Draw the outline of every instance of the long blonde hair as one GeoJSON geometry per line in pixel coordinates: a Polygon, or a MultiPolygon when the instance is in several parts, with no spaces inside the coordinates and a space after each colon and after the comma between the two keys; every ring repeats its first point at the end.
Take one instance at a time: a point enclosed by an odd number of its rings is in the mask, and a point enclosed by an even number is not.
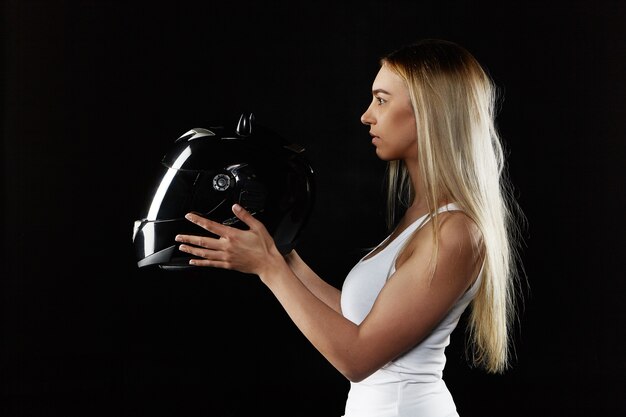
{"type": "MultiPolygon", "coordinates": [[[[512,324],[515,317],[520,235],[520,226],[523,216],[512,194],[512,187],[506,176],[503,146],[495,125],[495,114],[498,101],[495,85],[476,59],[465,49],[455,43],[442,40],[426,39],[394,51],[381,59],[381,65],[385,65],[403,78],[408,88],[416,120],[417,130],[418,161],[429,210],[434,223],[435,260],[438,240],[437,208],[447,197],[458,204],[465,213],[475,222],[482,234],[484,249],[483,278],[478,292],[471,305],[468,326],[473,363],[493,373],[501,373],[509,366],[512,324]]],[[[406,168],[401,161],[391,161],[388,166],[388,225],[393,225],[399,204],[408,208],[414,198],[414,191],[406,168]]]]}

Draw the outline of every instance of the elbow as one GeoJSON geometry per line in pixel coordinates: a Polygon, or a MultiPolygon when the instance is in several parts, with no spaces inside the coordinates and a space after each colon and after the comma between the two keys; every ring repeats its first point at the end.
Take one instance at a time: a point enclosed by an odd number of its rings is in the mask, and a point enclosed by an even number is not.
{"type": "Polygon", "coordinates": [[[353,383],[357,383],[363,381],[368,375],[361,373],[343,373],[344,377],[346,377],[349,381],[353,383]]]}
{"type": "Polygon", "coordinates": [[[338,369],[343,376],[351,382],[356,383],[361,382],[372,374],[377,370],[365,366],[352,363],[354,364],[348,364],[344,366],[340,369],[338,369]]]}
{"type": "MultiPolygon", "coordinates": [[[[372,349],[371,344],[363,340],[357,333],[351,340],[343,343],[342,347],[328,356],[335,368],[347,379],[354,384],[363,381],[374,373],[387,363],[388,359],[375,350],[372,349]]],[[[359,331],[358,326],[356,331],[359,331]]]]}

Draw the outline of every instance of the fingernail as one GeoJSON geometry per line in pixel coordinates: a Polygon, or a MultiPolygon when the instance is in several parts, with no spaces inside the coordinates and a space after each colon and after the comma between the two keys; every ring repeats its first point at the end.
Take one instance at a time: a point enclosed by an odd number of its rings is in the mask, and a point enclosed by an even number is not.
{"type": "Polygon", "coordinates": [[[191,215],[192,214],[188,213],[186,215],[185,213],[185,218],[189,220],[191,220],[191,215]]]}
{"type": "Polygon", "coordinates": [[[181,237],[179,236],[181,235],[177,235],[175,238],[176,241],[182,241],[181,237]]]}
{"type": "Polygon", "coordinates": [[[233,211],[236,212],[240,212],[242,208],[239,204],[234,204],[233,207],[233,211]]]}

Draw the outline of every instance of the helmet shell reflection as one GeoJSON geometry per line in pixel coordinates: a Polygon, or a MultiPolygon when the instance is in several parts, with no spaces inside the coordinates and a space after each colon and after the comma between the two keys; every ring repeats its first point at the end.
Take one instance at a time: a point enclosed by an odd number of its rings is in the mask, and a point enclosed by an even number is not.
{"type": "Polygon", "coordinates": [[[166,269],[190,268],[189,261],[193,256],[178,250],[178,244],[175,240],[176,234],[190,234],[210,236],[209,232],[185,219],[184,215],[189,212],[195,212],[214,221],[242,229],[247,226],[233,215],[231,208],[234,203],[239,203],[263,223],[273,238],[279,251],[284,254],[293,249],[312,211],[314,200],[314,176],[303,146],[288,141],[270,129],[253,123],[253,115],[242,114],[237,124],[191,129],[176,140],[171,148],[162,158],[154,186],[149,191],[146,207],[140,218],[134,222],[133,241],[138,267],[157,266],[166,269]]]}

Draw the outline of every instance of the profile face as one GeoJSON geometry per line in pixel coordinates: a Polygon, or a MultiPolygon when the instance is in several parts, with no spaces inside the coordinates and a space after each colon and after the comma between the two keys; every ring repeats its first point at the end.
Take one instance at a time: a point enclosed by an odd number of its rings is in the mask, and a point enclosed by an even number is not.
{"type": "Polygon", "coordinates": [[[417,159],[417,132],[415,118],[408,89],[403,79],[386,65],[382,65],[377,74],[372,86],[372,101],[361,117],[361,123],[370,126],[370,134],[372,138],[372,143],[376,148],[377,156],[384,161],[417,159]]]}

